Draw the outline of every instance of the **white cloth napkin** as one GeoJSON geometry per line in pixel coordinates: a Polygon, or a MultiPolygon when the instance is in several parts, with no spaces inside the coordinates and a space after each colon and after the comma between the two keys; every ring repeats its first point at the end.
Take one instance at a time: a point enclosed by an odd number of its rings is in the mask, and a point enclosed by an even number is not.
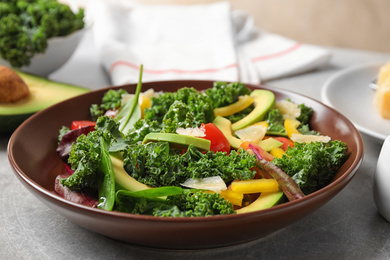
{"type": "Polygon", "coordinates": [[[258,83],[262,81],[304,72],[314,69],[328,62],[330,55],[328,51],[322,48],[300,43],[281,36],[261,31],[254,26],[252,17],[241,11],[232,11],[228,2],[219,2],[210,4],[190,5],[121,5],[101,0],[93,0],[86,10],[88,19],[92,24],[94,40],[102,63],[110,76],[113,85],[118,85],[137,82],[139,75],[139,67],[143,63],[143,81],[169,80],[176,79],[192,79],[234,81],[240,81],[246,83],[258,83]]]}

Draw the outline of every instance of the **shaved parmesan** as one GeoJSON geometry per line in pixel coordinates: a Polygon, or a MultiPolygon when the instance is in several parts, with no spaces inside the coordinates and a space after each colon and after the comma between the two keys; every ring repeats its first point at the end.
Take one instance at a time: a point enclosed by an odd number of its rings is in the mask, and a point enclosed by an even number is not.
{"type": "Polygon", "coordinates": [[[308,135],[296,134],[292,134],[291,139],[293,142],[302,143],[319,142],[327,143],[332,139],[328,136],[326,136],[308,135]]]}
{"type": "Polygon", "coordinates": [[[177,134],[190,136],[197,137],[204,137],[206,136],[204,131],[203,131],[199,128],[177,128],[176,131],[177,134]]]}
{"type": "Polygon", "coordinates": [[[191,179],[193,178],[188,179],[183,183],[181,185],[188,188],[202,189],[206,190],[210,190],[219,193],[223,190],[226,190],[227,188],[226,184],[220,176],[215,176],[211,177],[195,179],[191,179]]]}
{"type": "Polygon", "coordinates": [[[267,127],[260,125],[251,125],[251,126],[235,131],[235,133],[241,140],[246,141],[258,143],[259,142],[263,139],[267,131],[267,127]]]}
{"type": "Polygon", "coordinates": [[[298,106],[298,105],[290,101],[286,100],[282,100],[282,101],[277,102],[275,108],[281,110],[279,111],[283,114],[283,118],[285,119],[290,117],[291,118],[298,118],[301,114],[301,110],[298,106]]]}

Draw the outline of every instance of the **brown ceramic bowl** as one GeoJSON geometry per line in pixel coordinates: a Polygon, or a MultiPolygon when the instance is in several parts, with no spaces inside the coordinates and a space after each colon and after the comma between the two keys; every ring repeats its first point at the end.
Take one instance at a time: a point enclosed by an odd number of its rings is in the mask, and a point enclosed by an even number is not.
{"type": "MultiPolygon", "coordinates": [[[[353,177],[361,163],[363,155],[363,143],[359,133],[350,121],[334,110],[312,99],[283,90],[247,84],[252,88],[261,88],[268,89],[274,92],[277,100],[288,98],[297,103],[303,103],[313,108],[314,114],[311,120],[311,127],[316,130],[346,143],[350,153],[349,159],[344,164],[331,184],[299,200],[278,205],[269,209],[245,214],[189,218],[164,218],[106,211],[81,205],[67,201],[54,193],[54,178],[64,169],[61,160],[57,157],[56,150],[58,131],[63,125],[70,125],[71,121],[90,118],[89,111],[90,104],[99,103],[106,89],[91,92],[57,104],[34,115],[23,123],[14,133],[10,139],[8,149],[8,155],[10,163],[16,175],[29,191],[36,196],[51,208],[75,223],[90,230],[112,238],[139,245],[159,248],[178,249],[193,249],[225,246],[244,242],[266,236],[291,224],[316,210],[332,198],[346,186],[353,177]]],[[[174,91],[183,86],[190,86],[202,89],[212,87],[212,81],[167,81],[143,83],[143,91],[149,88],[153,88],[157,91],[174,91]]],[[[135,91],[135,85],[121,86],[129,91],[135,91]]]]}

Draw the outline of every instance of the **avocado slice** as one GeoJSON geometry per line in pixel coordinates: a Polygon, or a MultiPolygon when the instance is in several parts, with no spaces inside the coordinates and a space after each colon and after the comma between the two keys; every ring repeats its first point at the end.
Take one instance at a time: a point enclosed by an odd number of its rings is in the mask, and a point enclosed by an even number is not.
{"type": "Polygon", "coordinates": [[[206,139],[196,137],[192,136],[176,134],[174,133],[150,133],[145,136],[145,137],[143,141],[143,144],[153,141],[164,141],[168,142],[172,145],[180,148],[181,147],[185,148],[192,144],[196,147],[202,150],[206,150],[209,151],[210,149],[211,141],[206,139]]]}
{"type": "Polygon", "coordinates": [[[30,92],[30,96],[16,103],[4,103],[0,104],[0,133],[12,133],[22,122],[33,114],[39,111],[59,102],[75,96],[80,95],[89,91],[89,89],[77,86],[56,82],[50,80],[45,78],[17,71],[16,71],[26,83],[30,92]]]}
{"type": "Polygon", "coordinates": [[[254,102],[255,108],[246,116],[240,120],[232,124],[232,131],[236,131],[257,122],[263,120],[267,112],[271,109],[275,107],[275,97],[274,93],[268,90],[258,89],[256,89],[249,95],[254,98],[254,102]]]}
{"type": "Polygon", "coordinates": [[[274,206],[283,202],[284,200],[284,195],[283,191],[278,191],[276,192],[265,192],[261,193],[259,197],[253,202],[249,205],[240,209],[236,210],[237,214],[239,214],[257,211],[273,207],[274,206]]]}
{"type": "Polygon", "coordinates": [[[276,148],[282,147],[283,143],[271,137],[266,139],[265,139],[259,142],[258,145],[266,151],[268,152],[272,150],[272,148],[278,147],[276,148]]]}
{"type": "Polygon", "coordinates": [[[139,182],[133,178],[124,170],[123,165],[123,161],[119,158],[115,157],[117,156],[110,155],[110,157],[115,175],[115,182],[116,186],[115,189],[117,190],[122,189],[130,191],[136,191],[148,189],[151,189],[151,187],[139,182]]]}
{"type": "Polygon", "coordinates": [[[231,147],[235,149],[238,149],[243,142],[242,140],[232,135],[232,126],[231,121],[223,117],[219,116],[218,116],[213,120],[213,124],[215,124],[222,132],[225,136],[229,142],[231,147]]]}

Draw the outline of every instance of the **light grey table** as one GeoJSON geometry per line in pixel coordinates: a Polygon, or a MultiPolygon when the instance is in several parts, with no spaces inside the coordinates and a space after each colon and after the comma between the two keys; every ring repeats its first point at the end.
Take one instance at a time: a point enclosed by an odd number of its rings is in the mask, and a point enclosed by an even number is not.
{"type": "MultiPolygon", "coordinates": [[[[373,176],[377,159],[382,143],[368,136],[363,136],[365,148],[365,155],[362,165],[349,185],[333,199],[320,209],[292,225],[269,236],[247,243],[218,249],[185,251],[167,251],[140,247],[116,241],[91,232],[72,223],[47,207],[27,191],[14,175],[10,167],[6,154],[6,148],[10,136],[2,135],[0,139],[0,259],[150,259],[300,259],[390,259],[390,224],[378,214],[373,200],[372,191],[373,176]]],[[[268,82],[269,85],[294,91],[320,100],[321,87],[330,76],[341,69],[354,65],[377,61],[390,61],[390,54],[367,52],[347,49],[329,48],[333,56],[330,64],[319,70],[304,74],[268,82]]],[[[99,65],[90,35],[87,35],[68,63],[50,76],[52,79],[75,84],[95,89],[109,85],[105,72],[99,65]]]]}

